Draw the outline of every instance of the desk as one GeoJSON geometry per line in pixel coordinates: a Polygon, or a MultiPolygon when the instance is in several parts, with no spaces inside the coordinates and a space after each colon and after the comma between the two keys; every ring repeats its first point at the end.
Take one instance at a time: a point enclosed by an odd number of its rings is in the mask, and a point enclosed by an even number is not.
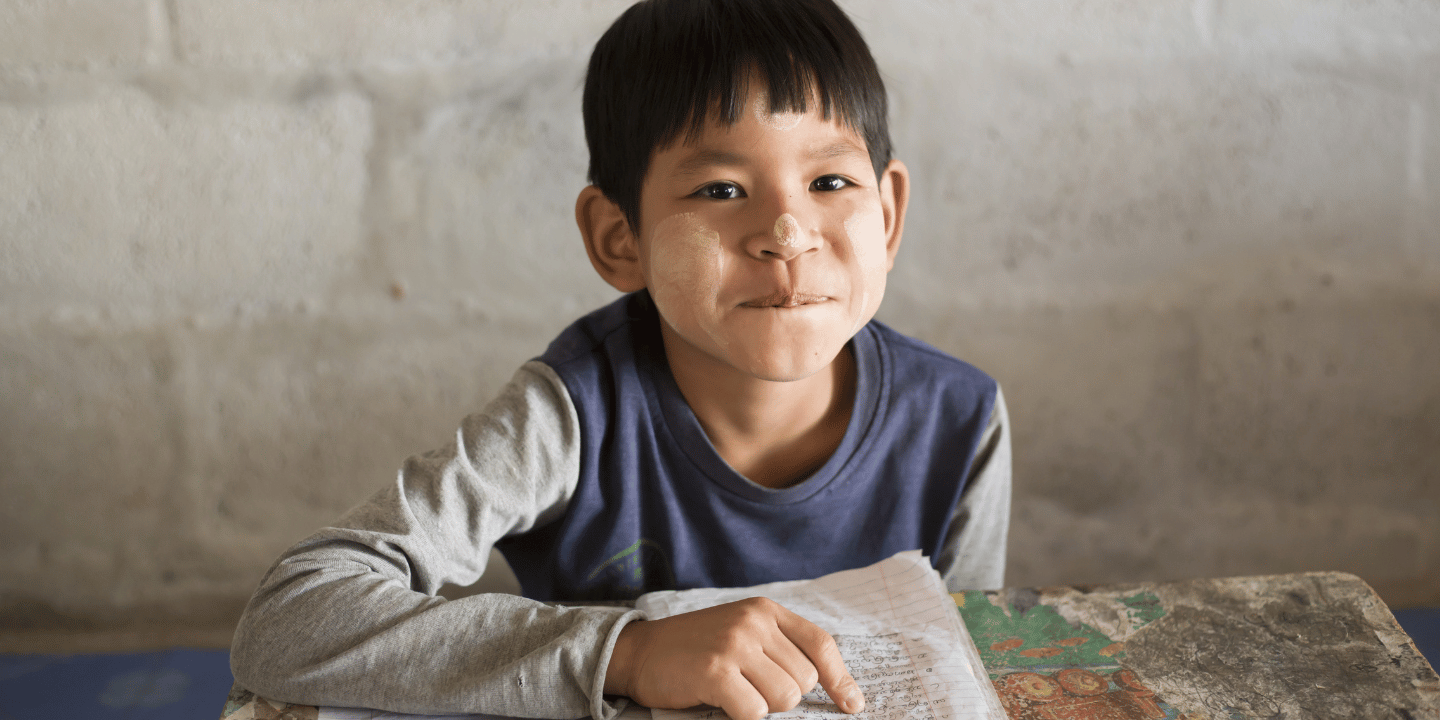
{"type": "MultiPolygon", "coordinates": [[[[1306,573],[1287,575],[1141,584],[1020,589],[955,594],[957,605],[1012,720],[1228,720],[1232,718],[1393,718],[1440,720],[1440,680],[1378,597],[1359,577],[1341,573],[1306,573]]],[[[227,701],[221,720],[314,720],[316,708],[265,701],[236,686],[227,701]]]]}

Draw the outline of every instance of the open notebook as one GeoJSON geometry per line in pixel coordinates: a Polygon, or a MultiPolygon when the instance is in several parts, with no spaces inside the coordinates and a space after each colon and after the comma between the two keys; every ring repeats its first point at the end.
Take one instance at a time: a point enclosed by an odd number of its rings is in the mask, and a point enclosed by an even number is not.
{"type": "MultiPolygon", "coordinates": [[[[1005,713],[953,601],[927,559],[918,551],[907,551],[865,568],[835,573],[811,580],[779,582],[745,588],[664,591],[645,594],[635,605],[652,620],[750,597],[770,597],[833,635],[851,673],[866,696],[867,710],[854,716],[842,714],[818,686],[792,711],[768,715],[773,719],[851,718],[858,720],[889,718],[948,720],[1005,720],[1005,713]]],[[[653,716],[654,720],[725,720],[723,711],[706,707],[679,711],[647,710],[633,706],[621,718],[653,716]]],[[[321,708],[320,720],[399,720],[405,716],[374,711],[321,708]]]]}

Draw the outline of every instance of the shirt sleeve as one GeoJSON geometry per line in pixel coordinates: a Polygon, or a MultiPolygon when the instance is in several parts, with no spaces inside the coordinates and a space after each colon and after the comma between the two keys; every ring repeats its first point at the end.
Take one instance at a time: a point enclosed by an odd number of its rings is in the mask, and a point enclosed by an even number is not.
{"type": "Polygon", "coordinates": [[[1008,413],[1002,392],[998,389],[990,419],[970,467],[964,492],[952,513],[948,534],[937,564],[949,592],[979,589],[996,589],[1004,586],[1012,485],[1012,459],[1008,413]]]}
{"type": "Polygon", "coordinates": [[[495,540],[543,525],[563,512],[578,482],[580,437],[577,414],[562,381],[547,365],[533,361],[522,367],[503,391],[483,412],[466,418],[449,446],[407,460],[396,481],[338,521],[287,550],[266,574],[242,616],[232,647],[232,669],[238,684],[266,698],[303,704],[365,707],[397,712],[432,714],[479,713],[515,716],[609,720],[624,708],[623,701],[607,702],[602,693],[605,671],[618,633],[638,613],[620,608],[564,608],[505,594],[483,594],[450,601],[436,595],[444,584],[469,585],[481,576],[495,540]]]}

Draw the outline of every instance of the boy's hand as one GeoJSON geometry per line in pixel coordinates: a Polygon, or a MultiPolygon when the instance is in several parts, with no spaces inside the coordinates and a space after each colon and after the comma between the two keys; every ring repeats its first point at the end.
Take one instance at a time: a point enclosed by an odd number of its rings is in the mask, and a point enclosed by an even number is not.
{"type": "Polygon", "coordinates": [[[625,695],[647,707],[677,709],[706,704],[721,708],[734,720],[758,720],[768,713],[793,709],[818,681],[844,713],[863,711],[866,700],[846,668],[832,637],[810,622],[767,598],[752,598],[658,620],[632,622],[621,631],[608,666],[604,690],[608,694],[625,695]]]}

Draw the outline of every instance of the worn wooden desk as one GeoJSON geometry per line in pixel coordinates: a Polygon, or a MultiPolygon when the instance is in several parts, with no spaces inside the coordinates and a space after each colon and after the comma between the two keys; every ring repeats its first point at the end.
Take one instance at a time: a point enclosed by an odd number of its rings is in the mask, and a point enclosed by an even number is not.
{"type": "MultiPolygon", "coordinates": [[[[955,600],[1012,720],[1228,720],[1234,718],[1381,718],[1440,720],[1440,680],[1372,589],[1357,577],[1340,573],[1305,574],[1127,585],[1006,590],[957,594],[955,600]]],[[[306,720],[318,717],[316,708],[268,702],[236,687],[227,701],[221,720],[306,720]]]]}

